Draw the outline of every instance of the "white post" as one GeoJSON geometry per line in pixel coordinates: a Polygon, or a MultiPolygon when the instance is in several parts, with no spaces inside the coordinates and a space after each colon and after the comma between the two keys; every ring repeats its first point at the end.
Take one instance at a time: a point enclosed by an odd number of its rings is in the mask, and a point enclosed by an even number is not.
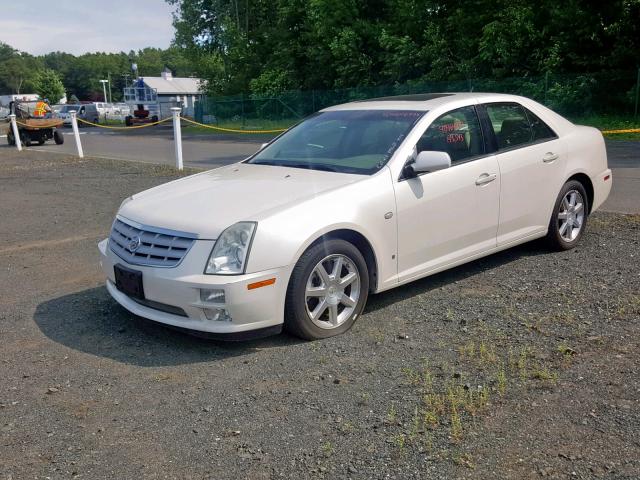
{"type": "Polygon", "coordinates": [[[76,116],[76,112],[74,111],[70,111],[71,120],[72,126],[73,131],[77,147],[78,154],[79,158],[84,158],[78,127],[76,116]]]}
{"type": "Polygon", "coordinates": [[[176,168],[179,170],[183,170],[182,144],[181,141],[181,133],[180,116],[181,108],[177,107],[172,107],[171,109],[173,117],[174,139],[175,148],[176,164],[176,168]]]}
{"type": "Polygon", "coordinates": [[[11,126],[13,134],[15,140],[15,144],[19,152],[22,150],[22,147],[18,129],[16,121],[16,115],[14,114],[10,114],[9,116],[10,118],[11,126]]]}

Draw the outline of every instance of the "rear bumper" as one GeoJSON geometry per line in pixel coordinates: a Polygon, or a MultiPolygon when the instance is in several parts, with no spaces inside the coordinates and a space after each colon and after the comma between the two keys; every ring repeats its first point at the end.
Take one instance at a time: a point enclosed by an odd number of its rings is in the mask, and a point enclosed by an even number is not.
{"type": "Polygon", "coordinates": [[[596,210],[605,202],[609,195],[612,187],[613,179],[611,169],[606,169],[599,174],[594,178],[592,178],[594,193],[593,205],[591,207],[592,212],[596,210]]]}
{"type": "Polygon", "coordinates": [[[275,269],[251,274],[228,276],[202,274],[207,255],[212,246],[209,241],[197,241],[180,265],[174,268],[158,268],[129,265],[108,248],[108,239],[98,243],[100,254],[100,264],[107,278],[106,285],[111,296],[122,306],[136,315],[180,329],[203,333],[210,337],[237,340],[280,332],[284,316],[284,302],[289,272],[287,268],[275,269]],[[145,297],[152,305],[142,304],[116,288],[114,269],[116,263],[142,272],[145,297]],[[200,300],[200,289],[218,289],[224,291],[224,303],[206,304],[200,300]],[[231,320],[209,320],[204,312],[208,308],[224,308],[231,320]],[[272,278],[276,279],[274,284],[249,290],[247,285],[272,278]],[[167,308],[151,308],[158,303],[167,308]],[[176,314],[171,310],[182,310],[183,314],[176,314]]]}

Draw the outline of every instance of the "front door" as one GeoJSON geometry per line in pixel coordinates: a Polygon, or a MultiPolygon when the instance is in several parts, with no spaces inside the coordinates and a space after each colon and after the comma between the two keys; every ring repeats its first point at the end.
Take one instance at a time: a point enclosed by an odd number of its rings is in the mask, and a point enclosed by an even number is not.
{"type": "Polygon", "coordinates": [[[499,213],[500,178],[497,161],[494,155],[487,155],[478,117],[474,105],[454,110],[438,118],[428,127],[416,146],[416,151],[446,151],[450,156],[453,164],[449,168],[407,179],[402,179],[395,184],[398,230],[398,270],[400,282],[408,281],[472,258],[495,248],[499,213]]]}

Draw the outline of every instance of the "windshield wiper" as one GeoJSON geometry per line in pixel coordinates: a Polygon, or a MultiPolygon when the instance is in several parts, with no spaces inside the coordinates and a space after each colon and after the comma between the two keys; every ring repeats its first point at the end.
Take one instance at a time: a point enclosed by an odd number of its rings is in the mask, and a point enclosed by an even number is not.
{"type": "Polygon", "coordinates": [[[294,168],[300,168],[304,169],[325,171],[332,172],[340,172],[342,171],[330,165],[322,164],[303,163],[285,162],[281,162],[274,160],[260,160],[253,162],[250,162],[257,165],[267,165],[287,167],[294,168]]]}

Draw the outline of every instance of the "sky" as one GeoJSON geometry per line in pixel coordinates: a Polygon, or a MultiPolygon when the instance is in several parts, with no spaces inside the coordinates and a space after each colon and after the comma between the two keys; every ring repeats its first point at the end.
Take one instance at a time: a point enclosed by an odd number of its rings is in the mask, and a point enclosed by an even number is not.
{"type": "Polygon", "coordinates": [[[89,52],[127,52],[148,47],[167,48],[173,38],[172,11],[176,8],[161,0],[28,0],[19,1],[5,0],[0,2],[0,41],[20,50],[35,55],[39,55],[54,51],[62,51],[77,55],[89,52]]]}

